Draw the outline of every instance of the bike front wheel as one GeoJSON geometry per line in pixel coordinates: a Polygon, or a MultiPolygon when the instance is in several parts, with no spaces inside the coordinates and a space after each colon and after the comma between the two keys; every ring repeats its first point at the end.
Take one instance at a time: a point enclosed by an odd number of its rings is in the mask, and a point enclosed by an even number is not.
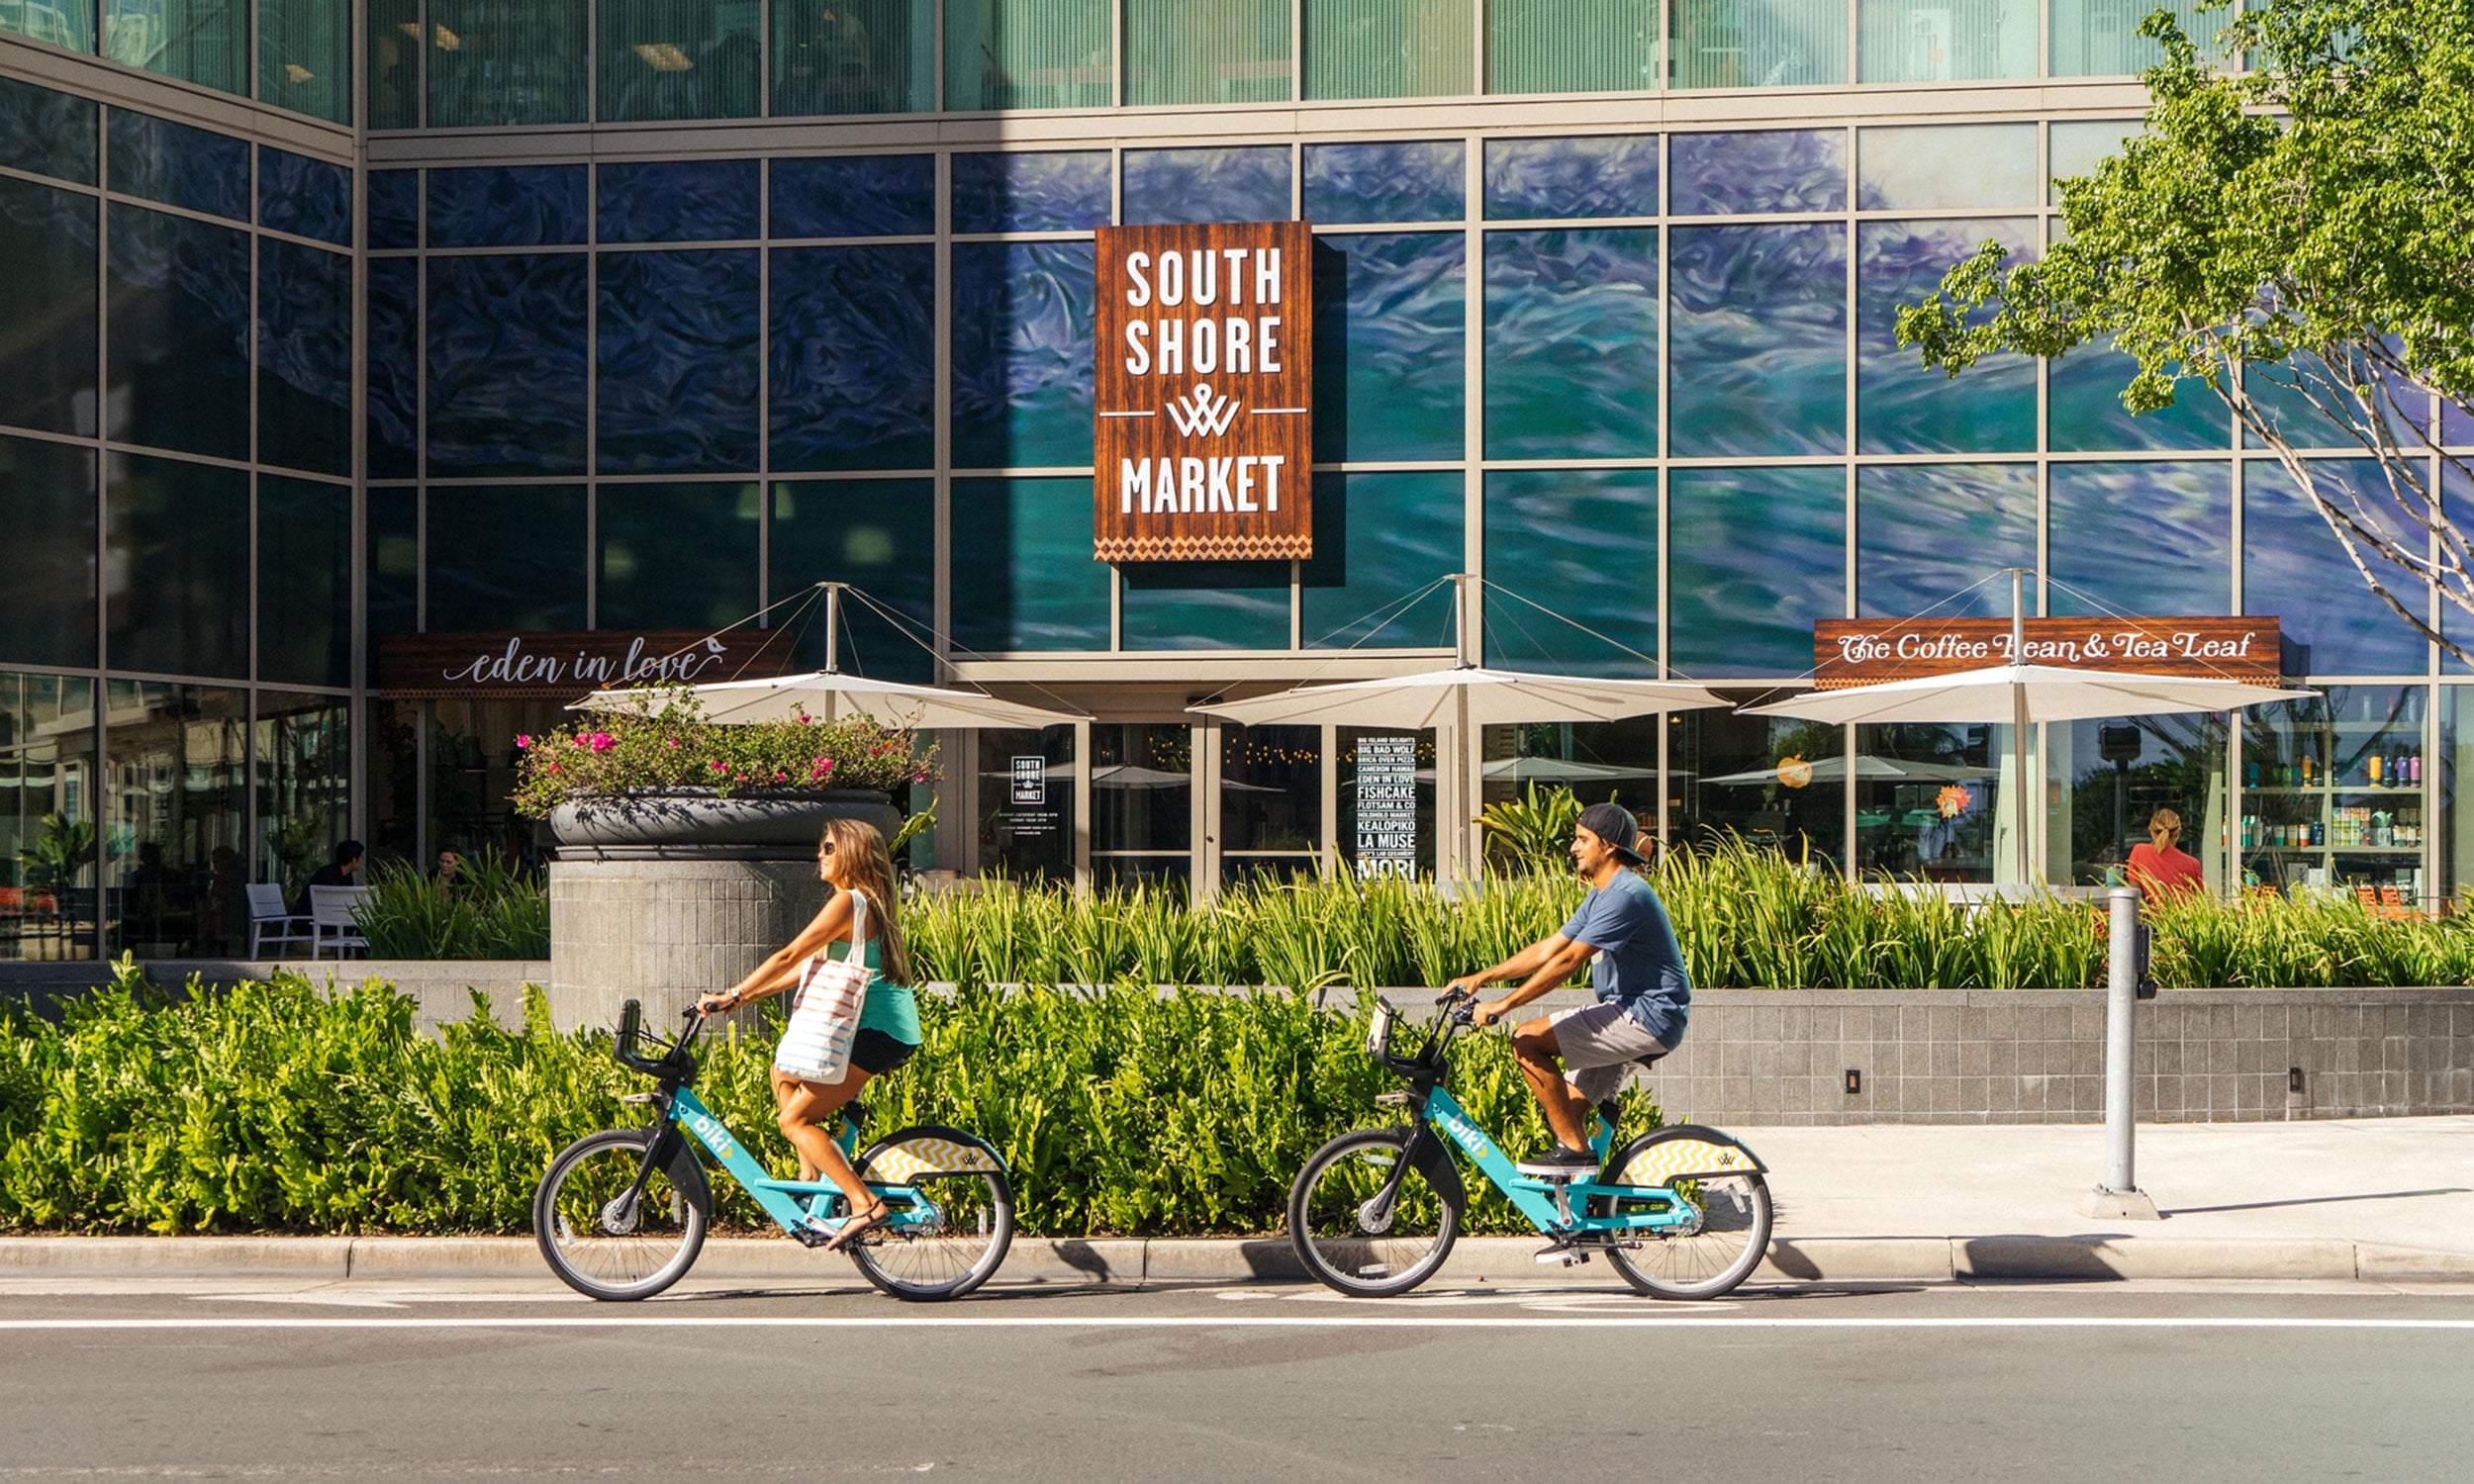
{"type": "Polygon", "coordinates": [[[640,1190],[628,1197],[656,1130],[607,1130],[581,1138],[554,1158],[536,1190],[532,1214],[536,1244],[554,1273],[569,1286],[599,1300],[640,1300],[664,1291],[686,1273],[700,1252],[709,1221],[700,1179],[679,1168],[680,1160],[693,1167],[694,1156],[681,1146],[666,1166],[649,1170],[640,1190]]]}
{"type": "Polygon", "coordinates": [[[1367,1297],[1391,1297],[1414,1289],[1442,1266],[1457,1238],[1461,1220],[1458,1192],[1440,1189],[1423,1168],[1404,1162],[1412,1128],[1362,1129],[1336,1137],[1311,1156],[1293,1184],[1288,1207],[1289,1232],[1299,1259],[1314,1278],[1341,1293],[1367,1297]]]}
{"type": "MultiPolygon", "coordinates": [[[[1728,1294],[1748,1276],[1764,1256],[1772,1226],[1772,1205],[1761,1173],[1744,1169],[1677,1180],[1670,1186],[1697,1211],[1697,1225],[1668,1236],[1646,1230],[1612,1234],[1615,1241],[1639,1241],[1640,1247],[1608,1246],[1604,1254],[1625,1282],[1644,1295],[1672,1300],[1704,1300],[1728,1294]]],[[[1655,1166],[1660,1146],[1706,1139],[1705,1130],[1682,1125],[1643,1136],[1615,1155],[1606,1166],[1621,1172],[1646,1153],[1655,1166]]],[[[1640,1197],[1593,1197],[1588,1205],[1592,1216],[1624,1215],[1664,1208],[1663,1200],[1640,1197]]]]}
{"type": "Polygon", "coordinates": [[[901,1130],[870,1149],[855,1165],[862,1179],[875,1186],[901,1186],[916,1192],[931,1213],[924,1222],[906,1222],[866,1233],[845,1249],[864,1276],[882,1292],[909,1301],[947,1300],[970,1294],[998,1270],[1008,1251],[1013,1225],[1013,1200],[1008,1178],[996,1152],[976,1136],[946,1127],[920,1126],[901,1130]]]}

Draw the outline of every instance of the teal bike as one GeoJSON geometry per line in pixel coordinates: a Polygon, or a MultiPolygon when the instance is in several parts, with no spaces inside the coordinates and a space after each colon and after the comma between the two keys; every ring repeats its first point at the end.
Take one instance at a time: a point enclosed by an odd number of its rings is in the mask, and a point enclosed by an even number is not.
{"type": "MultiPolygon", "coordinates": [[[[654,1108],[648,1125],[588,1134],[555,1156],[536,1189],[532,1214],[537,1246],[552,1270],[569,1286],[599,1300],[639,1300],[661,1293],[685,1275],[700,1253],[714,1211],[707,1157],[744,1187],[784,1231],[810,1248],[828,1243],[850,1215],[847,1199],[831,1181],[775,1180],[690,1087],[698,1070],[692,1048],[707,1018],[691,1007],[678,1037],[643,1046],[638,1001],[623,1004],[613,1054],[619,1065],[657,1078],[656,1088],[624,1099],[654,1108]]],[[[951,1299],[975,1290],[999,1267],[1008,1250],[1013,1224],[1012,1194],[1002,1159],[992,1146],[969,1132],[929,1124],[904,1128],[858,1150],[867,1109],[854,1103],[835,1139],[870,1189],[888,1203],[893,1217],[843,1249],[871,1284],[905,1301],[951,1299]]]]}
{"type": "Polygon", "coordinates": [[[1717,1130],[1689,1124],[1649,1132],[1617,1148],[1617,1108],[1599,1103],[1589,1143],[1599,1166],[1576,1177],[1525,1175],[1448,1091],[1450,1041],[1472,1024],[1470,996],[1448,992],[1421,1045],[1403,1056],[1392,1045],[1397,1012],[1379,997],[1370,1028],[1367,1051],[1382,1066],[1410,1082],[1409,1090],[1384,1093],[1379,1102],[1410,1110],[1409,1123],[1343,1133],[1312,1155],[1292,1185],[1287,1218],[1295,1253],[1314,1278],[1345,1295],[1387,1298],[1413,1290],[1443,1266],[1461,1230],[1468,1197],[1453,1151],[1457,1147],[1550,1242],[1539,1260],[1570,1264],[1601,1255],[1636,1292],[1666,1299],[1710,1299],[1730,1292],[1754,1270],[1766,1251],[1773,1217],[1761,1161],[1737,1140],[1717,1130]]]}

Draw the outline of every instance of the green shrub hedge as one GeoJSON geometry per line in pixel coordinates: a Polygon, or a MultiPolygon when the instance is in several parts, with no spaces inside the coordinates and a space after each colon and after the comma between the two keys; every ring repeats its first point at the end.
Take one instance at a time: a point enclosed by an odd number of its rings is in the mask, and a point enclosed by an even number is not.
{"type": "MultiPolygon", "coordinates": [[[[413,1000],[376,981],[330,997],[295,975],[168,997],[127,966],[115,985],[68,1007],[57,1025],[0,1009],[0,1228],[83,1232],[524,1233],[535,1180],[558,1148],[595,1129],[641,1122],[645,1111],[617,1100],[647,1081],[613,1065],[607,1033],[555,1033],[535,996],[519,1031],[501,1029],[485,1010],[433,1037],[415,1029],[413,1000]]],[[[1312,1148],[1342,1130],[1400,1117],[1373,1103],[1393,1081],[1365,1056],[1363,1015],[1320,1011],[1295,994],[1230,995],[1118,987],[1097,992],[966,990],[952,999],[922,997],[923,1052],[870,1092],[873,1131],[935,1121],[977,1131],[1002,1150],[1013,1174],[1020,1229],[1034,1235],[1179,1235],[1277,1231],[1290,1179],[1312,1148]]],[[[771,1037],[717,1039],[704,1045],[699,1093],[785,1176],[797,1165],[777,1129],[765,1075],[771,1037]]],[[[1517,1151],[1546,1135],[1500,1036],[1467,1041],[1452,1084],[1468,1108],[1517,1151]]],[[[728,1225],[767,1225],[751,1201],[724,1179],[721,1218],[728,1225]]],[[[1479,1230],[1525,1230],[1497,1199],[1472,1213],[1479,1230]]],[[[1656,1107],[1640,1087],[1628,1090],[1627,1130],[1654,1126],[1656,1107]]]]}

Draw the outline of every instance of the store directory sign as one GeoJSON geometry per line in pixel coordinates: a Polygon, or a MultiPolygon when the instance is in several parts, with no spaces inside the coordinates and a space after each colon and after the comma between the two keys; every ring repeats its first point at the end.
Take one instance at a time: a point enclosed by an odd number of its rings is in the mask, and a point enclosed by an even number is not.
{"type": "Polygon", "coordinates": [[[1311,231],[1303,222],[1098,229],[1095,319],[1094,557],[1104,561],[1303,559],[1313,554],[1310,477],[1312,371],[1311,231]]]}

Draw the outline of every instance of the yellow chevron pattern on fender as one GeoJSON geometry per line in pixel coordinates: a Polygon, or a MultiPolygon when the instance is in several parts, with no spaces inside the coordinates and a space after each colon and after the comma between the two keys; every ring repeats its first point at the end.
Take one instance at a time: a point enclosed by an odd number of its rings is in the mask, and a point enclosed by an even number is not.
{"type": "Polygon", "coordinates": [[[1625,1164],[1614,1183],[1639,1186],[1665,1186],[1680,1179],[1726,1173],[1759,1171],[1761,1166],[1750,1153],[1738,1146],[1718,1144],[1697,1139],[1664,1141],[1644,1150],[1625,1164]]]}
{"type": "Polygon", "coordinates": [[[915,1138],[878,1152],[869,1163],[866,1174],[871,1181],[886,1184],[905,1184],[922,1174],[964,1172],[1000,1172],[1002,1165],[994,1156],[980,1147],[937,1138],[915,1138]]]}

